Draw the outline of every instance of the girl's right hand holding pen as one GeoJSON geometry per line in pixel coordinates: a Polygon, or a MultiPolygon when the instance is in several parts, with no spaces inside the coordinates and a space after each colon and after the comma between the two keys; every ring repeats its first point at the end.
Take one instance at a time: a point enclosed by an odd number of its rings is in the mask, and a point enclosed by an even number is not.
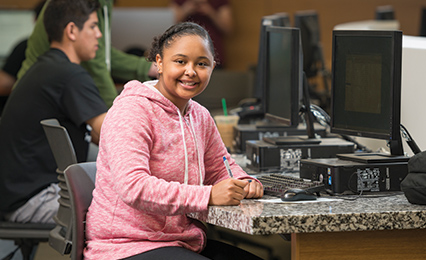
{"type": "Polygon", "coordinates": [[[231,205],[236,206],[234,205],[239,205],[241,200],[244,199],[247,193],[245,190],[245,187],[250,184],[247,180],[241,180],[230,178],[222,181],[213,186],[211,192],[209,203],[209,205],[231,205]]]}

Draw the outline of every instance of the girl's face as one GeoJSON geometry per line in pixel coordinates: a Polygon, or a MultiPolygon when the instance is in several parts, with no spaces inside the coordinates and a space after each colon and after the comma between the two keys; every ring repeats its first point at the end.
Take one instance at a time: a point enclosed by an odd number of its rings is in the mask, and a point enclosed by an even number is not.
{"type": "Polygon", "coordinates": [[[202,92],[208,85],[215,63],[207,41],[199,36],[193,35],[185,35],[174,40],[168,48],[164,48],[162,57],[157,53],[156,60],[160,76],[156,88],[167,98],[177,106],[183,114],[188,101],[202,92]]]}

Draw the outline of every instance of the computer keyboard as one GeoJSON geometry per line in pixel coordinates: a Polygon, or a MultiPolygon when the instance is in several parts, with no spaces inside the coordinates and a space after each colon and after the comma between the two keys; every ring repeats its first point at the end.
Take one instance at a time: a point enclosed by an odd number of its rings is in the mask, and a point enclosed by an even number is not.
{"type": "Polygon", "coordinates": [[[264,190],[264,194],[269,195],[279,196],[287,190],[289,189],[296,188],[307,190],[308,192],[313,193],[319,192],[325,190],[323,182],[317,181],[312,181],[300,178],[290,176],[286,176],[281,174],[270,174],[266,175],[263,175],[256,178],[263,184],[264,190]]]}

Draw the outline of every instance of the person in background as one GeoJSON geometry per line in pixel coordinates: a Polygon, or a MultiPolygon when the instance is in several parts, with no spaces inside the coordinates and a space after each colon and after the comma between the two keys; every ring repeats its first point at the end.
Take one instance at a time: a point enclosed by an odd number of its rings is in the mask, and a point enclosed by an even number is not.
{"type": "MultiPolygon", "coordinates": [[[[7,58],[3,67],[0,71],[0,117],[2,112],[2,111],[9,95],[11,94],[12,88],[15,83],[17,79],[17,75],[22,63],[25,58],[25,52],[27,45],[27,39],[20,42],[15,46],[10,54],[7,58]]],[[[44,0],[39,3],[35,6],[33,10],[35,15],[35,22],[43,6],[46,1],[44,0]]]]}
{"type": "Polygon", "coordinates": [[[226,61],[224,39],[226,36],[231,34],[233,29],[233,24],[232,11],[228,0],[172,0],[170,4],[175,14],[175,21],[177,22],[189,21],[194,22],[204,27],[209,33],[214,45],[217,55],[217,59],[218,63],[216,68],[222,68],[226,67],[226,61]]]}
{"type": "MultiPolygon", "coordinates": [[[[90,74],[93,78],[106,105],[110,107],[117,95],[117,91],[114,83],[112,77],[118,78],[124,80],[136,79],[143,80],[147,80],[152,78],[156,78],[157,74],[155,68],[151,62],[147,62],[145,58],[125,53],[112,47],[111,42],[110,26],[111,22],[111,13],[113,4],[113,0],[98,0],[101,5],[97,12],[99,23],[98,25],[103,36],[99,41],[99,47],[95,59],[80,63],[90,74]]],[[[42,22],[44,15],[44,7],[40,14],[40,18],[36,23],[35,27],[28,41],[28,46],[26,50],[26,58],[22,65],[22,67],[18,73],[18,80],[23,76],[40,55],[49,49],[49,44],[44,26],[42,22]]]]}
{"type": "Polygon", "coordinates": [[[136,80],[128,82],[109,110],[102,127],[97,164],[96,182],[92,202],[89,208],[86,220],[86,232],[87,246],[85,250],[85,259],[257,259],[260,258],[231,245],[212,240],[206,241],[205,226],[197,220],[187,217],[187,213],[207,211],[209,205],[239,205],[242,199],[259,198],[263,196],[263,187],[256,179],[246,174],[230,156],[221,138],[214,121],[207,109],[191,99],[206,89],[215,65],[215,54],[213,44],[206,30],[195,23],[186,22],[173,25],[163,35],[155,38],[148,57],[150,61],[154,61],[158,67],[159,79],[142,83],[136,80]],[[224,156],[229,162],[233,177],[231,178],[224,164],[224,156]]]}
{"type": "Polygon", "coordinates": [[[87,124],[93,129],[90,134],[92,142],[98,142],[101,125],[106,114],[107,108],[100,95],[93,80],[87,71],[81,67],[80,63],[94,58],[98,47],[98,41],[102,34],[99,29],[96,11],[100,6],[97,0],[50,0],[45,12],[44,22],[51,48],[41,56],[17,83],[6,104],[0,123],[0,213],[6,220],[15,222],[54,223],[53,216],[57,214],[58,206],[59,190],[56,170],[57,165],[42,127],[40,121],[44,119],[55,118],[68,130],[79,162],[87,160],[88,138],[87,124]]]}

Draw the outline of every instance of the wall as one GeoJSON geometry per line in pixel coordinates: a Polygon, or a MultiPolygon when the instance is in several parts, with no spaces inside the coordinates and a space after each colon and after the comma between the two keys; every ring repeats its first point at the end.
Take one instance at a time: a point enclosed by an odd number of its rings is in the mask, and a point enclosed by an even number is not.
{"type": "MultiPolygon", "coordinates": [[[[402,82],[401,111],[401,122],[408,130],[410,134],[421,150],[426,150],[426,137],[425,132],[426,126],[426,122],[423,111],[426,111],[426,104],[423,99],[426,95],[425,81],[426,83],[426,74],[424,73],[426,66],[426,37],[404,37],[403,42],[402,69],[402,82]]],[[[409,147],[407,146],[404,140],[404,150],[410,154],[413,154],[409,147]]]]}
{"type": "MultiPolygon", "coordinates": [[[[400,21],[401,29],[406,35],[417,35],[420,28],[420,11],[423,5],[426,5],[425,1],[421,0],[358,0],[354,1],[344,0],[300,0],[296,1],[274,0],[230,0],[232,7],[235,20],[235,29],[234,34],[227,39],[227,55],[229,64],[228,68],[232,70],[245,70],[251,65],[256,64],[257,60],[257,53],[259,38],[260,22],[261,16],[272,14],[278,12],[287,12],[290,16],[292,21],[294,13],[301,10],[316,10],[319,15],[321,30],[321,40],[323,45],[324,55],[329,68],[331,63],[331,43],[332,31],[335,25],[348,22],[361,20],[374,19],[375,11],[376,6],[387,5],[391,5],[394,7],[396,18],[400,21]]],[[[117,0],[117,6],[130,6],[139,3],[149,6],[153,2],[158,2],[158,6],[167,6],[168,1],[117,0]]]]}
{"type": "MultiPolygon", "coordinates": [[[[300,0],[296,1],[274,0],[230,0],[235,18],[235,33],[227,39],[227,55],[229,62],[228,69],[242,71],[247,69],[251,65],[257,64],[257,51],[259,39],[260,22],[261,16],[272,14],[278,12],[288,12],[293,17],[294,12],[301,10],[316,10],[319,15],[321,30],[321,39],[323,44],[324,54],[328,67],[330,67],[331,53],[331,42],[332,30],[335,25],[352,21],[366,20],[374,18],[375,10],[376,6],[386,5],[390,5],[394,6],[396,18],[400,21],[401,29],[406,35],[417,35],[419,30],[421,6],[426,5],[424,0],[353,0],[300,0]]],[[[116,0],[116,6],[127,7],[131,6],[148,7],[167,7],[169,0],[116,0]]],[[[0,0],[0,8],[31,8],[38,0],[0,0]]]]}

